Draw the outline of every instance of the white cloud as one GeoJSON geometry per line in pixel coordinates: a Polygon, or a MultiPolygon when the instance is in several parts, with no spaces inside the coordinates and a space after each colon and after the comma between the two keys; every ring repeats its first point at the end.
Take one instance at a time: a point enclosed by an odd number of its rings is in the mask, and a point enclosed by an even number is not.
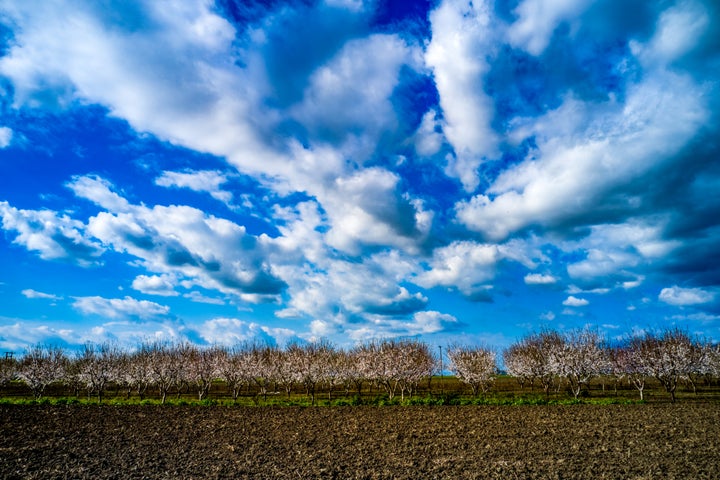
{"type": "Polygon", "coordinates": [[[165,319],[161,321],[153,321],[127,320],[117,319],[99,324],[86,324],[81,326],[76,323],[66,326],[59,320],[50,325],[41,323],[0,317],[0,350],[20,352],[31,345],[40,344],[56,345],[70,349],[81,347],[87,342],[101,343],[111,341],[126,349],[131,350],[144,342],[161,341],[188,341],[186,329],[181,325],[165,319]]]}
{"type": "Polygon", "coordinates": [[[702,323],[707,324],[711,324],[720,321],[720,315],[716,315],[705,312],[700,312],[684,315],[674,315],[670,318],[677,321],[693,321],[702,323]]]}
{"type": "Polygon", "coordinates": [[[467,191],[473,191],[479,184],[477,169],[481,162],[498,154],[498,137],[490,125],[494,115],[493,101],[482,89],[483,77],[490,68],[485,58],[489,54],[495,26],[491,17],[491,7],[483,0],[472,2],[456,0],[444,0],[430,15],[432,39],[426,50],[425,61],[432,70],[439,95],[444,119],[443,132],[456,153],[448,158],[447,174],[460,180],[467,191]]]}
{"type": "Polygon", "coordinates": [[[524,282],[529,285],[547,285],[554,284],[558,282],[557,278],[551,275],[543,274],[532,273],[528,274],[524,277],[524,282]]]}
{"type": "Polygon", "coordinates": [[[179,295],[177,291],[175,291],[175,277],[166,274],[161,276],[157,275],[150,276],[140,275],[135,278],[132,284],[132,288],[145,294],[163,296],[175,296],[179,295]]]}
{"type": "Polygon", "coordinates": [[[264,145],[253,121],[253,103],[259,98],[248,73],[233,62],[235,31],[230,23],[215,13],[210,2],[202,1],[177,3],[161,6],[150,1],[137,6],[146,22],[129,32],[119,28],[108,28],[102,9],[91,2],[84,5],[76,2],[59,1],[51,3],[29,0],[9,7],[5,13],[17,25],[15,42],[0,62],[0,72],[12,81],[15,87],[15,105],[44,106],[50,98],[62,107],[77,99],[103,104],[116,116],[126,119],[139,132],[149,131],[161,138],[199,151],[231,156],[234,161],[256,172],[258,166],[280,172],[282,164],[272,161],[277,155],[264,145]]]}
{"type": "Polygon", "coordinates": [[[458,288],[465,296],[472,297],[479,294],[482,298],[487,297],[491,285],[487,284],[494,278],[498,262],[505,259],[515,261],[529,268],[535,268],[537,260],[546,260],[545,256],[533,246],[535,239],[525,241],[514,239],[503,244],[480,243],[468,241],[457,241],[446,246],[435,249],[426,271],[419,273],[413,281],[419,285],[428,288],[439,286],[452,287],[458,288]]]}
{"type": "Polygon", "coordinates": [[[118,319],[133,318],[146,319],[168,315],[169,311],[169,307],[145,300],[140,300],[127,296],[121,299],[115,298],[111,299],[98,296],[90,296],[88,297],[75,297],[73,307],[84,314],[92,314],[111,319],[118,319]]]}
{"type": "Polygon", "coordinates": [[[591,294],[603,295],[608,293],[612,290],[610,288],[602,287],[593,288],[589,289],[583,289],[575,285],[571,285],[567,288],[566,292],[571,295],[582,294],[588,293],[591,294]]]}
{"type": "Polygon", "coordinates": [[[93,240],[87,232],[84,223],[50,210],[25,210],[12,207],[6,202],[0,202],[0,216],[2,220],[2,228],[7,231],[18,232],[12,243],[24,246],[30,251],[38,252],[42,259],[66,259],[79,265],[86,266],[96,265],[104,249],[93,240]]]}
{"type": "Polygon", "coordinates": [[[111,190],[115,187],[110,182],[100,177],[93,175],[85,176],[74,176],[71,181],[67,183],[67,187],[71,189],[76,196],[87,199],[100,206],[114,212],[124,212],[129,210],[129,204],[127,200],[111,190]]]}
{"type": "MultiPolygon", "coordinates": [[[[120,202],[122,210],[118,212],[101,212],[88,220],[88,231],[105,245],[119,252],[127,253],[142,260],[142,266],[152,272],[164,274],[170,273],[191,282],[185,288],[191,288],[193,283],[204,288],[238,296],[251,301],[266,301],[278,294],[283,288],[282,282],[274,275],[270,266],[264,259],[271,245],[270,239],[266,236],[254,237],[247,234],[245,228],[230,221],[206,214],[198,209],[186,206],[157,206],[150,208],[144,205],[126,205],[120,202]]],[[[148,278],[141,278],[137,286],[147,288],[148,278]]]]}
{"type": "Polygon", "coordinates": [[[637,55],[647,64],[667,64],[681,57],[693,49],[701,40],[710,23],[708,14],[704,6],[698,2],[691,0],[685,0],[679,2],[662,12],[657,23],[655,33],[647,46],[634,41],[630,45],[637,55]]]}
{"type": "Polygon", "coordinates": [[[201,324],[198,328],[198,333],[207,343],[230,346],[253,340],[276,345],[282,345],[286,344],[291,340],[297,338],[296,333],[288,329],[271,328],[254,322],[248,322],[233,318],[215,318],[201,324]]]}
{"type": "Polygon", "coordinates": [[[163,172],[161,176],[155,179],[155,183],[160,186],[169,187],[188,188],[194,191],[208,193],[217,200],[226,203],[230,203],[233,198],[232,193],[221,189],[221,185],[227,183],[228,179],[226,175],[218,171],[207,171],[187,171],[179,172],[167,171],[163,172]]]}
{"type": "Polygon", "coordinates": [[[401,320],[389,318],[379,318],[370,324],[360,326],[348,325],[345,331],[349,338],[357,342],[366,341],[369,339],[404,336],[412,336],[433,334],[450,331],[458,327],[459,323],[454,316],[434,311],[423,311],[415,313],[410,320],[401,320]]]}
{"type": "Polygon", "coordinates": [[[0,149],[7,148],[11,143],[13,136],[13,130],[8,127],[0,127],[0,149]]]}
{"type": "Polygon", "coordinates": [[[589,305],[589,301],[585,299],[575,297],[571,295],[562,302],[563,306],[576,307],[580,307],[589,305]]]}
{"type": "Polygon", "coordinates": [[[433,257],[429,265],[430,269],[420,274],[414,282],[428,289],[437,286],[456,287],[464,294],[470,296],[487,282],[493,279],[497,262],[501,259],[502,255],[497,245],[461,241],[455,242],[450,245],[436,249],[433,253],[433,257]]]}
{"type": "Polygon", "coordinates": [[[432,213],[424,210],[422,203],[410,199],[401,195],[397,188],[400,178],[397,174],[381,168],[368,168],[349,177],[337,178],[330,189],[320,197],[332,226],[325,239],[331,246],[355,255],[359,254],[363,246],[393,246],[416,254],[419,245],[429,232],[433,218],[432,213]]]}
{"type": "Polygon", "coordinates": [[[519,17],[509,28],[507,34],[511,44],[517,47],[521,47],[533,55],[539,55],[545,50],[554,31],[560,23],[571,19],[580,13],[590,4],[590,0],[523,0],[513,12],[519,17]]]}
{"type": "Polygon", "coordinates": [[[79,344],[79,336],[72,330],[56,326],[32,324],[21,320],[0,317],[0,350],[20,353],[29,346],[41,343],[58,345],[67,344],[79,344]]]}
{"type": "MultiPolygon", "coordinates": [[[[15,105],[41,105],[46,98],[59,98],[60,107],[75,100],[106,105],[113,115],[125,119],[139,132],[147,132],[174,144],[223,157],[244,173],[254,175],[280,193],[306,192],[322,204],[334,229],[336,245],[356,252],[365,245],[385,245],[417,248],[433,216],[423,210],[417,200],[406,198],[395,178],[391,185],[374,169],[364,174],[361,163],[399,126],[391,100],[402,66],[421,67],[420,48],[409,45],[397,35],[377,34],[345,41],[331,57],[317,60],[300,84],[305,86],[297,103],[276,109],[268,99],[274,88],[281,88],[285,79],[271,79],[262,54],[269,35],[287,36],[280,22],[266,21],[238,48],[234,26],[216,14],[212,4],[204,1],[158,6],[152,2],[138,6],[147,22],[128,33],[121,28],[106,29],[103,9],[58,0],[50,4],[31,0],[14,6],[6,13],[17,25],[16,40],[6,56],[0,58],[0,71],[15,84],[15,105]],[[388,200],[384,212],[372,211],[360,204],[357,223],[344,214],[355,206],[342,200],[348,186],[359,179],[388,200]],[[277,135],[278,128],[285,128],[292,118],[303,127],[302,144],[289,135],[277,135]]],[[[158,183],[206,191],[221,201],[228,201],[230,193],[219,189],[221,178],[211,172],[164,172],[158,183]]],[[[79,194],[115,212],[123,209],[93,177],[80,177],[69,184],[79,194]]]]}
{"type": "Polygon", "coordinates": [[[361,262],[353,262],[340,259],[325,259],[316,269],[306,265],[286,265],[279,274],[289,283],[288,291],[291,295],[287,308],[279,311],[276,315],[282,318],[305,316],[317,319],[323,319],[323,328],[342,329],[349,322],[360,323],[369,321],[370,317],[374,318],[410,315],[424,308],[428,299],[417,292],[413,292],[397,284],[410,275],[417,267],[397,252],[386,252],[368,256],[361,262]]]}
{"type": "Polygon", "coordinates": [[[623,282],[621,286],[627,289],[642,283],[643,276],[632,272],[635,268],[645,265],[656,259],[665,257],[682,244],[678,241],[663,239],[663,232],[667,222],[665,218],[653,217],[645,219],[628,219],[622,224],[603,224],[590,227],[590,235],[580,240],[561,244],[562,249],[569,252],[581,252],[586,256],[582,260],[568,264],[567,271],[571,277],[581,279],[595,279],[617,274],[634,279],[623,282]]]}
{"type": "Polygon", "coordinates": [[[696,133],[706,121],[708,114],[703,101],[704,87],[695,84],[687,77],[664,71],[648,73],[642,83],[629,86],[625,104],[611,101],[604,105],[589,104],[570,97],[559,108],[532,122],[530,128],[517,130],[518,139],[534,135],[538,147],[523,162],[504,171],[485,192],[456,205],[458,219],[471,230],[481,232],[490,239],[501,240],[520,229],[536,225],[551,227],[594,207],[598,198],[612,187],[627,183],[672,158],[696,133]]]}
{"type": "Polygon", "coordinates": [[[420,156],[429,157],[439,152],[443,144],[444,137],[440,131],[441,127],[441,123],[438,119],[438,112],[431,110],[424,114],[421,122],[415,134],[414,141],[416,151],[420,156]]]}
{"type": "Polygon", "coordinates": [[[202,294],[196,291],[192,291],[182,296],[185,298],[187,298],[194,302],[199,303],[211,304],[216,305],[225,305],[225,301],[219,298],[209,297],[202,294]]]}
{"type": "Polygon", "coordinates": [[[678,306],[698,305],[712,302],[715,298],[715,293],[699,288],[684,288],[676,285],[668,288],[663,288],[660,293],[658,298],[662,301],[668,304],[678,306]]]}
{"type": "MultiPolygon", "coordinates": [[[[312,73],[302,102],[290,109],[290,114],[304,125],[316,137],[327,141],[343,143],[350,140],[359,154],[368,147],[373,151],[381,133],[395,130],[397,121],[395,112],[389,99],[398,81],[399,70],[405,64],[413,62],[413,50],[397,36],[376,34],[366,38],[354,39],[345,44],[335,57],[312,73]],[[371,142],[363,147],[362,142],[371,142]]],[[[357,160],[363,161],[362,154],[357,160]]]]}
{"type": "Polygon", "coordinates": [[[26,289],[21,291],[22,295],[29,299],[36,299],[57,300],[61,300],[63,297],[52,294],[45,293],[41,292],[31,289],[26,289]]]}
{"type": "Polygon", "coordinates": [[[642,284],[645,278],[644,276],[640,275],[634,280],[626,281],[621,284],[622,288],[629,290],[635,288],[636,288],[642,284]]]}

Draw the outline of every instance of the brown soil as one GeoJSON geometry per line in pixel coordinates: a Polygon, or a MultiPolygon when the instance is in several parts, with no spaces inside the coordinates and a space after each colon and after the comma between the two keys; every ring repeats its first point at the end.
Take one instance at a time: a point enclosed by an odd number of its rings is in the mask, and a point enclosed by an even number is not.
{"type": "Polygon", "coordinates": [[[619,406],[423,407],[323,407],[317,408],[134,406],[0,406],[0,478],[127,478],[364,479],[581,478],[718,478],[720,467],[720,403],[619,406]]]}

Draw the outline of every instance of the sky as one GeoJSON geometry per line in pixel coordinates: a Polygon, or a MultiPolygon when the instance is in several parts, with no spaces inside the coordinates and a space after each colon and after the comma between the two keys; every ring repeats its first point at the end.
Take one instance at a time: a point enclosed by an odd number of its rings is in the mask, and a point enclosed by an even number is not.
{"type": "Polygon", "coordinates": [[[387,337],[417,338],[432,345],[485,345],[501,348],[536,330],[594,327],[610,339],[654,329],[678,327],[708,339],[720,340],[720,8],[713,0],[519,0],[515,1],[247,0],[0,0],[0,350],[19,352],[37,342],[71,348],[90,342],[115,342],[128,347],[155,340],[230,345],[251,339],[278,345],[323,338],[342,346],[387,337]]]}

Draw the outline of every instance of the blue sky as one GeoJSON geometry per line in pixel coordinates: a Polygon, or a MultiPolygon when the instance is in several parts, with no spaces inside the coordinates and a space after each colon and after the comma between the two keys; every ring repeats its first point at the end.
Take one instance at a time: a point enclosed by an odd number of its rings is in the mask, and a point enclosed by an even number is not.
{"type": "Polygon", "coordinates": [[[436,346],[454,342],[502,347],[539,328],[571,329],[591,325],[610,337],[673,325],[715,340],[720,340],[720,118],[720,9],[714,1],[575,0],[472,1],[288,1],[190,0],[170,3],[145,0],[7,0],[0,9],[0,349],[18,351],[39,341],[70,347],[109,340],[128,346],[154,339],[230,344],[253,338],[278,343],[323,337],[344,346],[377,337],[416,336],[436,346]]]}

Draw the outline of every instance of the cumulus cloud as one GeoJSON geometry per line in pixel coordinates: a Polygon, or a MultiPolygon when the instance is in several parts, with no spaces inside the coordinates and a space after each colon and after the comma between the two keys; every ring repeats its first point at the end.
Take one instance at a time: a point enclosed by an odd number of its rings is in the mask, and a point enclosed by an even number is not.
{"type": "MultiPolygon", "coordinates": [[[[270,267],[264,260],[263,250],[267,248],[268,238],[263,236],[257,238],[247,234],[245,228],[230,221],[206,214],[198,209],[186,206],[157,206],[150,208],[143,205],[131,205],[126,202],[115,202],[111,204],[99,204],[106,207],[120,206],[120,210],[101,212],[88,220],[88,232],[114,250],[127,253],[141,259],[148,270],[159,273],[171,271],[183,278],[195,281],[199,286],[239,296],[245,294],[258,296],[244,298],[256,301],[262,301],[281,292],[285,285],[272,272],[270,267]]],[[[115,198],[116,194],[110,191],[109,182],[91,177],[86,183],[102,186],[103,194],[99,199],[94,190],[85,198],[101,203],[106,197],[115,198]]],[[[138,281],[137,287],[147,288],[149,281],[158,282],[144,278],[138,281]]],[[[86,189],[74,189],[78,195],[86,195],[86,189]]]]}
{"type": "MultiPolygon", "coordinates": [[[[396,114],[390,101],[391,94],[398,82],[399,69],[405,64],[413,62],[413,50],[396,35],[383,35],[379,34],[347,42],[334,58],[317,69],[309,79],[303,100],[290,110],[291,115],[305,126],[318,140],[342,144],[346,142],[369,142],[376,143],[383,132],[391,131],[397,128],[396,114]],[[361,131],[362,137],[357,137],[361,131]]],[[[370,147],[374,149],[374,145],[360,145],[361,149],[370,147]]]]}
{"type": "Polygon", "coordinates": [[[445,0],[431,13],[432,39],[426,50],[425,61],[432,70],[439,95],[444,121],[442,128],[445,136],[454,149],[454,155],[449,157],[446,172],[451,176],[459,179],[466,190],[473,191],[479,184],[478,167],[484,160],[497,156],[499,138],[491,126],[493,118],[493,101],[482,89],[483,77],[489,69],[486,57],[490,52],[493,35],[493,19],[491,15],[491,6],[485,1],[472,2],[453,0],[445,0]]]}
{"type": "Polygon", "coordinates": [[[0,349],[7,351],[22,352],[24,348],[38,343],[58,346],[70,350],[81,349],[86,342],[101,343],[110,341],[117,344],[123,348],[130,350],[137,348],[142,342],[174,342],[189,341],[192,333],[180,323],[174,322],[168,319],[126,320],[117,318],[101,324],[80,325],[75,322],[65,326],[61,320],[50,324],[12,319],[0,317],[0,349]]]}
{"type": "Polygon", "coordinates": [[[360,324],[367,323],[373,324],[380,318],[407,317],[423,309],[427,303],[427,298],[418,292],[414,292],[398,284],[411,275],[417,268],[414,263],[396,252],[392,253],[380,253],[369,256],[361,262],[351,262],[341,259],[328,258],[321,264],[322,268],[309,270],[307,265],[285,267],[281,274],[288,281],[290,298],[287,308],[278,311],[277,315],[282,318],[306,316],[316,319],[324,319],[321,323],[315,322],[316,329],[321,327],[326,331],[342,332],[348,323],[360,324]]]}
{"type": "Polygon", "coordinates": [[[114,186],[110,182],[105,179],[95,175],[88,175],[84,176],[74,176],[71,181],[67,183],[67,187],[71,189],[76,196],[89,200],[106,209],[117,212],[124,212],[129,209],[129,205],[128,201],[117,193],[113,191],[114,186]]]}
{"type": "MultiPolygon", "coordinates": [[[[373,324],[362,326],[357,326],[351,325],[347,328],[346,332],[349,337],[356,342],[365,341],[369,339],[391,337],[424,335],[443,332],[451,332],[456,329],[461,328],[462,324],[453,316],[435,311],[424,311],[415,313],[411,319],[378,318],[373,324]]],[[[318,327],[317,323],[313,326],[318,327]]]]}
{"type": "Polygon", "coordinates": [[[198,303],[202,303],[216,305],[225,305],[226,302],[222,299],[218,298],[205,296],[200,293],[196,291],[191,291],[191,292],[184,294],[183,297],[187,298],[194,302],[198,303]]]}
{"type": "Polygon", "coordinates": [[[711,302],[715,299],[715,293],[701,288],[684,288],[676,285],[668,288],[663,288],[659,294],[658,298],[665,303],[676,306],[684,306],[705,304],[711,302]]]}
{"type": "Polygon", "coordinates": [[[673,156],[696,134],[707,118],[707,111],[703,104],[703,87],[693,83],[686,77],[667,72],[647,77],[643,83],[630,87],[624,104],[610,102],[606,108],[589,108],[587,103],[571,98],[567,99],[562,106],[539,120],[523,137],[534,134],[539,149],[520,164],[504,171],[495,181],[486,194],[480,194],[457,204],[457,218],[471,230],[481,232],[491,239],[500,240],[517,231],[532,225],[549,227],[577,216],[588,209],[610,189],[635,179],[673,156]]]}
{"type": "Polygon", "coordinates": [[[533,269],[536,265],[536,260],[544,259],[542,253],[536,250],[531,242],[513,240],[502,244],[486,244],[468,241],[458,241],[444,247],[436,248],[426,270],[418,274],[413,281],[426,288],[440,286],[457,288],[465,297],[487,300],[492,286],[488,284],[494,279],[498,262],[505,260],[512,260],[533,269]]]}
{"type": "Polygon", "coordinates": [[[619,285],[627,289],[640,284],[644,276],[641,272],[653,263],[663,259],[680,246],[682,242],[663,238],[667,222],[665,218],[656,216],[645,219],[628,219],[622,224],[604,224],[592,226],[587,236],[580,241],[566,242],[562,246],[565,251],[582,253],[583,258],[566,266],[570,277],[587,282],[592,282],[601,279],[611,286],[619,285]]]}
{"type": "Polygon", "coordinates": [[[436,249],[433,253],[433,258],[430,264],[430,269],[419,275],[416,281],[419,285],[429,288],[437,286],[456,287],[467,296],[471,296],[477,289],[483,289],[483,285],[494,277],[496,265],[502,255],[497,246],[490,244],[480,244],[472,242],[456,242],[448,246],[436,249]]]}
{"type": "Polygon", "coordinates": [[[144,275],[140,275],[135,278],[132,283],[132,288],[146,294],[162,296],[176,296],[180,294],[175,289],[175,278],[168,274],[164,275],[154,275],[150,276],[144,275]]]}
{"type": "Polygon", "coordinates": [[[256,341],[269,344],[282,346],[297,338],[296,333],[288,329],[267,327],[254,322],[249,322],[234,318],[214,318],[203,323],[198,329],[198,334],[206,343],[211,344],[230,346],[236,345],[248,341],[256,341]]]}
{"type": "Polygon", "coordinates": [[[571,295],[572,296],[567,297],[562,303],[563,305],[571,307],[580,307],[589,305],[589,301],[585,299],[576,297],[571,295]]]}
{"type": "Polygon", "coordinates": [[[528,274],[524,277],[524,282],[529,285],[548,285],[557,283],[558,279],[553,275],[532,273],[528,274]]]}
{"type": "MultiPolygon", "coordinates": [[[[246,50],[233,48],[237,30],[204,1],[166,10],[150,3],[138,7],[151,29],[139,24],[130,36],[121,30],[107,36],[102,13],[89,6],[66,8],[63,1],[43,9],[31,2],[14,7],[9,14],[21,27],[18,40],[0,63],[0,71],[17,84],[15,105],[35,104],[41,98],[79,98],[108,106],[114,115],[124,118],[139,131],[147,131],[172,143],[223,157],[241,171],[258,176],[278,191],[305,191],[319,199],[330,212],[352,205],[343,203],[343,186],[358,176],[353,171],[373,153],[381,137],[397,128],[395,110],[390,100],[403,65],[420,65],[417,48],[407,45],[398,35],[379,34],[357,39],[343,39],[342,29],[326,25],[339,40],[335,51],[327,51],[335,40],[310,36],[314,43],[291,60],[295,64],[309,63],[295,72],[273,71],[271,59],[256,56],[279,41],[283,50],[291,43],[286,37],[296,34],[283,29],[282,13],[258,27],[254,34],[246,37],[246,50]],[[287,127],[293,133],[292,120],[302,123],[303,143],[276,135],[287,127]],[[301,92],[297,103],[280,102],[282,112],[268,108],[290,89],[301,92]],[[305,77],[289,83],[285,74],[304,72],[305,77]]],[[[385,232],[391,244],[411,242],[403,224],[427,221],[394,185],[390,188],[395,208],[387,207],[390,219],[362,209],[370,224],[379,226],[368,241],[374,245],[385,232]]],[[[205,190],[225,202],[229,193],[218,189],[220,178],[207,172],[166,172],[157,180],[162,184],[205,190]]],[[[318,5],[323,14],[353,20],[355,13],[343,13],[318,5]]],[[[364,179],[380,181],[378,188],[387,188],[387,183],[370,172],[364,179]]],[[[314,12],[300,13],[297,20],[305,25],[314,12]]],[[[346,237],[359,238],[352,225],[346,237]]],[[[343,219],[339,212],[329,217],[331,222],[343,219]]],[[[345,225],[337,225],[335,231],[342,231],[345,225]]]]}
{"type": "Polygon", "coordinates": [[[121,299],[117,298],[105,298],[98,296],[90,296],[88,297],[75,297],[73,307],[84,314],[91,315],[97,315],[109,319],[147,319],[155,317],[168,315],[170,310],[169,307],[145,300],[140,300],[127,296],[121,299]]]}
{"type": "Polygon", "coordinates": [[[364,246],[393,246],[416,254],[420,245],[429,232],[433,217],[432,213],[424,210],[421,203],[404,196],[398,190],[399,176],[387,170],[378,168],[368,168],[350,177],[336,179],[331,189],[321,196],[322,205],[326,210],[332,227],[327,236],[327,242],[334,247],[352,254],[359,254],[364,246]]]}
{"type": "Polygon", "coordinates": [[[86,225],[63,214],[49,210],[30,210],[18,209],[3,201],[0,205],[0,217],[2,217],[2,226],[4,230],[18,233],[12,242],[23,246],[30,251],[37,252],[41,258],[52,260],[62,259],[83,266],[97,265],[104,250],[88,233],[86,225]]]}

